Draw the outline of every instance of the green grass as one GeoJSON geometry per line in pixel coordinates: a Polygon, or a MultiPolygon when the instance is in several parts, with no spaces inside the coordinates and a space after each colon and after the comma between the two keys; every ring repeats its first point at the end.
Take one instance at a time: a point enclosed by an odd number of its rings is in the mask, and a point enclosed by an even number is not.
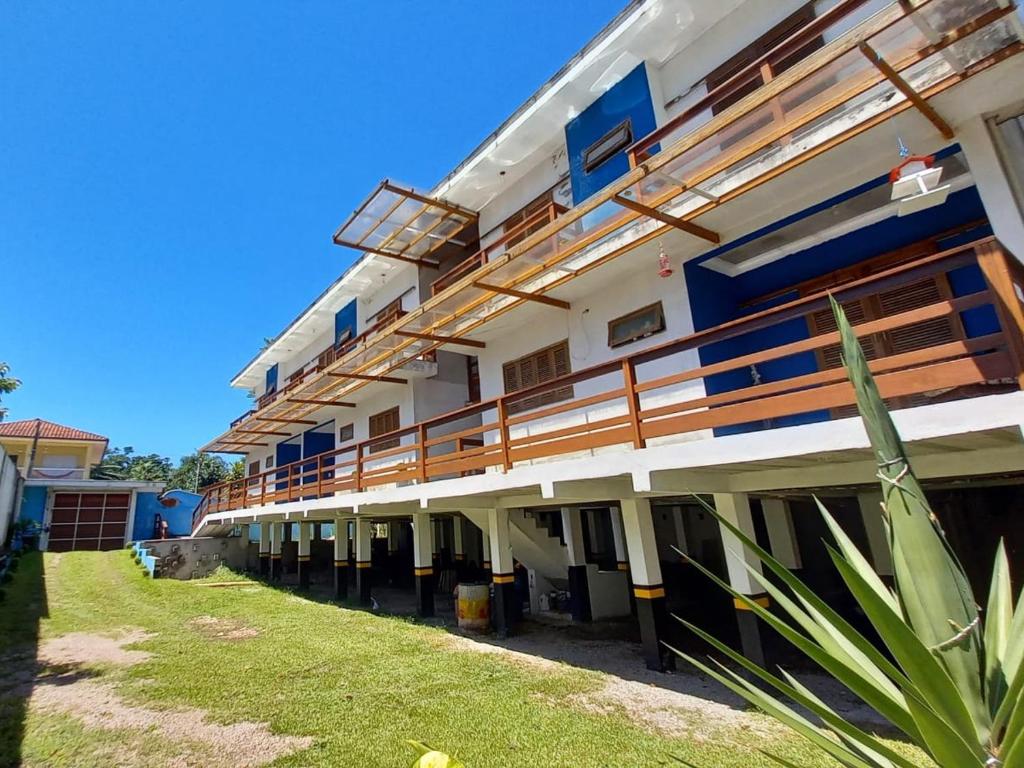
{"type": "MultiPolygon", "coordinates": [[[[274,732],[314,737],[314,747],[277,760],[276,766],[408,766],[414,756],[404,740],[416,739],[459,756],[470,768],[534,766],[642,766],[670,764],[673,753],[707,766],[769,766],[753,749],[770,748],[802,767],[825,765],[797,737],[780,737],[774,744],[723,729],[711,739],[671,739],[637,727],[625,712],[604,714],[580,710],[564,702],[569,695],[595,690],[603,684],[600,673],[566,666],[544,671],[490,655],[449,648],[444,630],[304,599],[299,595],[258,585],[222,588],[145,577],[127,552],[24,556],[0,610],[0,654],[35,641],[37,629],[43,640],[71,632],[107,632],[120,627],[142,628],[156,635],[136,647],[154,654],[150,660],[130,668],[93,670],[132,703],[152,707],[190,706],[206,710],[216,722],[266,721],[274,732]],[[260,636],[236,641],[209,638],[187,624],[198,615],[237,620],[260,630],[260,636]]],[[[21,708],[0,690],[0,766],[20,755],[27,766],[109,765],[116,745],[138,746],[141,765],[175,762],[178,746],[128,732],[90,730],[65,716],[28,714],[20,727],[21,708]]],[[[715,733],[713,722],[695,723],[695,729],[715,733]]]]}

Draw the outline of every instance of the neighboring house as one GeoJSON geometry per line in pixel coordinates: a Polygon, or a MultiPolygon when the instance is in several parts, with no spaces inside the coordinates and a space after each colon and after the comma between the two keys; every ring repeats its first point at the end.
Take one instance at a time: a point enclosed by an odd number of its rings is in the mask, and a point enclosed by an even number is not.
{"type": "MultiPolygon", "coordinates": [[[[204,449],[244,454],[249,477],[210,488],[197,514],[194,534],[222,535],[241,523],[259,523],[262,563],[276,578],[293,547],[301,585],[309,582],[317,523],[340,522],[352,533],[359,599],[368,601],[378,558],[372,532],[388,531],[387,549],[415,575],[421,614],[432,613],[434,569],[463,558],[493,572],[495,627],[510,632],[528,588],[531,611],[557,608],[563,587],[576,620],[634,613],[650,667],[663,665],[663,641],[679,631],[668,610],[735,634],[748,656],[763,656],[762,636],[754,617],[679,560],[677,546],[747,595],[768,600],[745,566],[759,567],[692,499],[697,492],[821,591],[841,594],[820,542],[827,535],[810,495],[821,494],[883,574],[890,572],[871,453],[841,369],[827,292],[837,295],[855,324],[953,545],[972,576],[988,567],[996,537],[1006,536],[1016,569],[1024,564],[1022,530],[1014,515],[1024,499],[1024,310],[1024,219],[1024,65],[1021,14],[1006,2],[843,0],[643,0],[629,6],[430,192],[383,181],[334,236],[363,256],[237,374],[231,385],[252,391],[257,403],[204,449]],[[898,141],[929,160],[899,171],[898,141]]],[[[348,589],[349,543],[341,535],[333,543],[338,594],[348,589]]]]}
{"type": "Polygon", "coordinates": [[[170,498],[162,498],[163,482],[91,479],[90,472],[101,459],[109,441],[104,436],[39,419],[0,423],[0,445],[14,461],[23,480],[18,518],[37,524],[40,549],[55,551],[119,549],[133,540],[155,537],[155,517],[158,513],[174,522],[170,527],[172,535],[186,535],[198,496],[173,491],[170,498]]]}

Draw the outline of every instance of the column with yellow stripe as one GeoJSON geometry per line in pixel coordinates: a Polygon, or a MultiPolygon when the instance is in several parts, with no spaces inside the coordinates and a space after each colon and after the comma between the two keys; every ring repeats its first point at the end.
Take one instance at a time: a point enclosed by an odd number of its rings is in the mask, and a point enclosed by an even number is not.
{"type": "Polygon", "coordinates": [[[668,619],[657,544],[650,502],[647,498],[621,499],[620,508],[637,611],[637,616],[646,666],[650,669],[661,671],[674,666],[673,657],[664,645],[668,619]]]}
{"type": "Polygon", "coordinates": [[[356,584],[359,604],[366,606],[371,605],[371,586],[372,580],[371,557],[371,520],[361,516],[356,518],[355,527],[356,551],[356,584]]]}
{"type": "Polygon", "coordinates": [[[298,584],[300,589],[308,589],[310,582],[311,560],[310,541],[311,543],[311,530],[312,524],[308,522],[301,522],[299,525],[299,531],[297,551],[297,566],[298,584]]]}
{"type": "Polygon", "coordinates": [[[499,637],[505,637],[513,633],[517,616],[513,558],[509,528],[509,515],[507,509],[489,509],[488,514],[488,530],[491,548],[492,579],[494,588],[492,623],[499,637]]]}
{"type": "Polygon", "coordinates": [[[259,546],[258,571],[260,577],[264,578],[268,577],[270,564],[270,538],[271,524],[268,522],[262,522],[259,527],[260,531],[259,546]]]}
{"type": "Polygon", "coordinates": [[[284,533],[284,524],[280,522],[271,523],[270,550],[270,571],[269,576],[272,581],[279,581],[283,576],[282,565],[281,552],[284,533]]]}
{"type": "Polygon", "coordinates": [[[348,544],[347,521],[337,518],[334,522],[334,531],[333,554],[334,595],[336,600],[343,600],[347,598],[348,592],[348,544]]]}
{"type": "MultiPolygon", "coordinates": [[[[746,566],[753,568],[757,573],[761,573],[760,560],[745,548],[732,532],[720,525],[727,570],[730,585],[744,597],[734,599],[742,651],[745,656],[762,667],[766,665],[765,651],[760,620],[751,609],[751,602],[767,608],[770,600],[759,583],[746,566]]],[[[721,516],[752,539],[756,538],[749,496],[744,493],[714,494],[715,508],[721,516]]]]}
{"type": "Polygon", "coordinates": [[[434,577],[432,543],[432,529],[433,525],[430,514],[426,512],[418,512],[413,514],[412,526],[413,538],[414,573],[417,601],[417,614],[422,617],[432,617],[435,611],[434,602],[434,577]]]}
{"type": "Polygon", "coordinates": [[[592,616],[587,570],[582,519],[583,512],[579,508],[571,507],[561,507],[561,513],[563,537],[565,542],[567,559],[570,603],[570,612],[574,622],[589,622],[592,616]]]}

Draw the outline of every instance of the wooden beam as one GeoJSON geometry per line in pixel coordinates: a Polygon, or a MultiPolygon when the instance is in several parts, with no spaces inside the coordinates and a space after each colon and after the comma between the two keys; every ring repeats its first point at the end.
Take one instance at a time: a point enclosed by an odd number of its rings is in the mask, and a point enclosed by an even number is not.
{"type": "Polygon", "coordinates": [[[949,125],[921,95],[908,84],[893,67],[880,56],[866,41],[861,41],[858,46],[863,55],[901,92],[905,95],[922,114],[936,127],[944,138],[949,140],[954,138],[954,131],[949,125]]]}
{"type": "Polygon", "coordinates": [[[526,292],[482,282],[483,281],[474,281],[473,285],[481,289],[530,301],[533,301],[566,310],[570,309],[570,303],[540,294],[526,292]]]}
{"type": "Polygon", "coordinates": [[[229,445],[240,446],[259,446],[266,447],[270,445],[268,443],[260,442],[253,442],[236,440],[234,441],[223,441],[219,444],[226,446],[229,445]]]}
{"type": "Polygon", "coordinates": [[[706,240],[714,244],[720,243],[721,239],[718,233],[686,220],[670,215],[659,210],[625,197],[621,194],[615,194],[612,199],[620,205],[636,212],[670,225],[676,228],[706,240]]]}
{"type": "Polygon", "coordinates": [[[254,417],[255,420],[284,423],[289,423],[309,425],[316,425],[317,421],[274,417],[258,416],[254,417]]]}
{"type": "Polygon", "coordinates": [[[434,269],[438,269],[440,265],[438,262],[406,256],[399,253],[384,250],[363,245],[350,241],[334,238],[336,244],[349,247],[415,265],[428,267],[434,269]]]}
{"type": "Polygon", "coordinates": [[[486,348],[486,343],[481,341],[461,338],[452,336],[437,335],[410,331],[396,330],[395,335],[437,342],[444,344],[455,344],[478,348],[486,348]]]}
{"type": "Polygon", "coordinates": [[[417,193],[412,190],[392,184],[386,180],[382,184],[383,188],[396,194],[399,194],[430,206],[437,207],[462,217],[470,221],[474,221],[478,218],[478,214],[472,211],[436,198],[431,198],[417,193]]]}
{"type": "Polygon", "coordinates": [[[268,430],[237,429],[236,431],[241,434],[259,434],[268,435],[291,436],[290,433],[268,430]]]}
{"type": "Polygon", "coordinates": [[[299,398],[285,398],[289,402],[330,406],[335,406],[351,408],[357,407],[356,404],[350,402],[330,400],[311,399],[299,398]]]}
{"type": "Polygon", "coordinates": [[[329,376],[341,378],[349,378],[367,381],[377,381],[389,383],[406,384],[407,380],[403,378],[353,373],[327,371],[329,376]]]}

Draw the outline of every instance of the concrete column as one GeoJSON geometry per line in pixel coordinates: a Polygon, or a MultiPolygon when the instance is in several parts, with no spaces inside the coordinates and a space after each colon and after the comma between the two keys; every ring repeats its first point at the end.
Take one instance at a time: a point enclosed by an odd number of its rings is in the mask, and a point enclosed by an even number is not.
{"type": "Polygon", "coordinates": [[[570,507],[563,507],[561,511],[563,534],[567,550],[569,590],[570,594],[570,609],[573,621],[586,622],[591,620],[592,614],[590,602],[581,515],[581,509],[570,507]]]}
{"type": "Polygon", "coordinates": [[[517,598],[514,581],[514,567],[509,528],[509,515],[507,509],[489,509],[488,514],[488,530],[491,548],[492,578],[494,586],[494,611],[492,622],[496,631],[500,637],[505,637],[513,632],[517,614],[516,605],[517,598]]]}
{"type": "Polygon", "coordinates": [[[398,560],[398,527],[399,523],[394,519],[390,519],[387,524],[387,540],[388,544],[387,567],[387,577],[390,584],[397,584],[399,579],[397,570],[398,560]]]}
{"type": "Polygon", "coordinates": [[[270,550],[270,571],[269,576],[272,581],[279,581],[283,575],[282,570],[281,551],[284,532],[284,524],[279,522],[271,523],[270,550]]]}
{"type": "Polygon", "coordinates": [[[422,617],[430,617],[434,615],[434,577],[431,529],[434,525],[430,513],[420,512],[413,515],[413,539],[414,571],[417,600],[417,614],[422,617]]]}
{"type": "Polygon", "coordinates": [[[857,496],[860,511],[867,537],[871,560],[877,573],[881,576],[891,577],[893,573],[892,553],[881,507],[883,499],[880,489],[859,492],[857,496]]]}
{"type": "MultiPolygon", "coordinates": [[[[1012,184],[1005,171],[999,153],[999,140],[995,140],[988,124],[980,115],[957,125],[957,139],[963,150],[988,218],[996,237],[1019,259],[1024,259],[1024,219],[1015,197],[1012,184]]],[[[1016,150],[1006,147],[1008,153],[1016,150]]]]}
{"type": "Polygon", "coordinates": [[[802,567],[801,559],[791,512],[788,502],[783,499],[773,498],[761,498],[761,505],[768,533],[771,554],[783,565],[790,569],[798,569],[802,567]]]}
{"type": "Polygon", "coordinates": [[[356,575],[358,600],[361,605],[367,606],[371,604],[371,536],[370,521],[364,517],[358,517],[355,522],[356,564],[356,575]]]}
{"type": "MultiPolygon", "coordinates": [[[[743,545],[732,532],[720,526],[725,554],[729,583],[736,591],[752,598],[762,605],[768,606],[768,598],[752,575],[744,566],[744,561],[758,573],[762,572],[759,559],[743,545]]],[[[734,598],[742,650],[745,656],[761,666],[765,666],[765,656],[762,629],[755,614],[740,600],[734,598]]],[[[748,495],[744,493],[714,494],[715,506],[720,515],[735,526],[752,540],[755,536],[748,495]]]]}
{"type": "Polygon", "coordinates": [[[258,572],[260,577],[266,578],[269,574],[270,566],[270,553],[271,523],[263,521],[260,525],[259,556],[258,572]]]}
{"type": "Polygon", "coordinates": [[[683,510],[681,506],[677,505],[672,507],[673,523],[676,540],[676,547],[683,552],[689,554],[688,544],[686,538],[685,525],[683,515],[683,510]]]}
{"type": "Polygon", "coordinates": [[[463,533],[463,520],[461,516],[453,516],[452,520],[453,528],[453,555],[456,562],[463,562],[465,559],[465,555],[463,533]]]}
{"type": "Polygon", "coordinates": [[[587,528],[590,550],[596,561],[600,561],[600,559],[603,554],[599,529],[598,510],[590,508],[586,510],[587,528]]]}
{"type": "Polygon", "coordinates": [[[661,671],[674,666],[674,659],[662,644],[666,634],[668,617],[665,602],[665,591],[663,585],[650,501],[645,498],[620,500],[620,507],[629,563],[637,606],[637,617],[640,628],[644,656],[647,668],[661,671]]]}
{"type": "Polygon", "coordinates": [[[297,554],[297,565],[298,583],[300,589],[308,589],[310,582],[311,558],[310,547],[312,528],[312,524],[307,522],[301,522],[299,525],[299,530],[297,554]]]}
{"type": "Polygon", "coordinates": [[[613,543],[615,549],[616,565],[618,571],[625,573],[627,580],[627,588],[629,596],[631,613],[635,616],[637,612],[637,606],[632,579],[629,568],[629,564],[621,510],[613,507],[610,511],[610,515],[613,543]]]}
{"type": "Polygon", "coordinates": [[[489,579],[492,567],[491,556],[491,546],[489,533],[486,531],[481,531],[481,548],[482,552],[481,563],[481,567],[484,572],[484,576],[489,579]]]}
{"type": "Polygon", "coordinates": [[[334,519],[334,595],[337,600],[343,600],[347,598],[348,588],[348,551],[347,522],[340,519],[334,519]]]}

